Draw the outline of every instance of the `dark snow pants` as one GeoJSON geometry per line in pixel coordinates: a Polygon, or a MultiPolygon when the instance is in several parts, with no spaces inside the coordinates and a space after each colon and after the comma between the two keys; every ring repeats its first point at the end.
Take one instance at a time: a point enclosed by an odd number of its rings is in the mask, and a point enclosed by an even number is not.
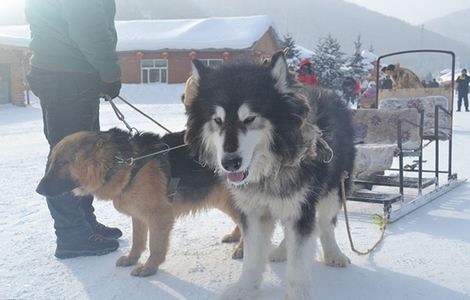
{"type": "Polygon", "coordinates": [[[466,111],[467,110],[469,109],[468,96],[468,91],[458,91],[458,100],[457,107],[459,110],[461,109],[462,101],[463,100],[466,111]]]}
{"type": "MultiPolygon", "coordinates": [[[[99,78],[92,74],[56,72],[33,68],[28,76],[28,82],[33,93],[39,97],[42,110],[44,130],[45,136],[50,146],[50,151],[64,136],[80,131],[99,131],[99,99],[98,92],[99,78]]],[[[90,223],[96,221],[92,204],[93,200],[92,196],[77,197],[70,193],[54,198],[46,198],[49,210],[53,219],[58,244],[70,242],[88,238],[93,232],[90,223]]]]}

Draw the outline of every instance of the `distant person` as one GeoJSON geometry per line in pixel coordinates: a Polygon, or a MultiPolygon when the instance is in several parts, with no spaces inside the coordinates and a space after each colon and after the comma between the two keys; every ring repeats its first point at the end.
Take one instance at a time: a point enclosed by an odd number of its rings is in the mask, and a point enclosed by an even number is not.
{"type": "Polygon", "coordinates": [[[467,112],[469,111],[468,98],[468,97],[470,78],[467,74],[467,70],[466,69],[462,69],[461,75],[456,79],[458,94],[458,107],[457,111],[459,112],[461,111],[462,99],[464,102],[465,108],[467,112]]]}
{"type": "Polygon", "coordinates": [[[376,83],[372,81],[368,83],[368,87],[367,88],[361,96],[360,100],[361,108],[375,108],[375,104],[377,91],[376,84],[376,83]]]}
{"type": "MultiPolygon", "coordinates": [[[[346,77],[343,82],[342,87],[343,97],[346,102],[350,108],[355,109],[357,109],[358,105],[357,83],[353,77],[346,77]]],[[[359,90],[360,92],[360,87],[359,90]]]]}
{"type": "Polygon", "coordinates": [[[430,82],[430,87],[434,88],[438,88],[440,86],[436,79],[434,77],[431,83],[430,82]]]}
{"type": "MultiPolygon", "coordinates": [[[[43,115],[44,133],[51,150],[63,137],[79,131],[99,131],[99,94],[105,94],[112,98],[118,97],[121,86],[121,72],[116,51],[117,35],[114,25],[115,5],[114,0],[96,0],[92,1],[74,0],[26,0],[26,16],[30,26],[32,38],[30,48],[32,52],[31,69],[28,79],[32,92],[39,97],[43,115]]],[[[117,239],[123,234],[119,229],[107,227],[97,221],[92,204],[93,196],[78,197],[68,193],[61,196],[47,199],[47,204],[54,222],[57,247],[54,255],[60,259],[81,256],[100,255],[115,251],[119,245],[117,239]]]]}
{"type": "Polygon", "coordinates": [[[383,81],[382,85],[382,89],[384,89],[391,90],[393,87],[393,82],[389,75],[387,75],[385,79],[383,81]]]}
{"type": "Polygon", "coordinates": [[[318,85],[318,79],[315,74],[313,69],[312,64],[308,59],[302,59],[300,63],[299,68],[297,71],[297,77],[298,81],[305,85],[312,86],[314,86],[313,87],[318,85]]]}

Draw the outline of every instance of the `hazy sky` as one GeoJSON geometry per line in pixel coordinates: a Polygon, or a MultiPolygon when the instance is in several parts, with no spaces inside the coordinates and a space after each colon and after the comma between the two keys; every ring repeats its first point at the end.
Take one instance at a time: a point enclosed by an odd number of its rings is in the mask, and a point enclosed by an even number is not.
{"type": "Polygon", "coordinates": [[[444,16],[455,11],[467,8],[470,8],[470,0],[345,0],[362,6],[367,8],[387,15],[392,16],[416,25],[425,22],[434,18],[444,16]]]}
{"type": "MultiPolygon", "coordinates": [[[[420,24],[433,18],[443,16],[452,12],[466,8],[470,8],[470,0],[345,0],[357,4],[378,12],[399,18],[413,24],[420,24]]],[[[12,23],[16,23],[23,18],[24,0],[0,0],[0,24],[12,23]]],[[[284,0],[273,0],[273,4],[278,2],[285,6],[284,0]]],[[[165,0],[156,0],[160,2],[165,0]]]]}

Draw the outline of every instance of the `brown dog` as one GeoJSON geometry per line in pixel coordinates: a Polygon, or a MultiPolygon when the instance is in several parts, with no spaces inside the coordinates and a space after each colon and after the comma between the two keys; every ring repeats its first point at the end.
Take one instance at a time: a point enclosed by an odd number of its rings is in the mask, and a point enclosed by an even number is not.
{"type": "Polygon", "coordinates": [[[399,63],[391,64],[387,66],[382,68],[381,71],[387,75],[391,75],[390,76],[393,82],[393,89],[419,88],[423,86],[418,76],[414,72],[409,69],[401,67],[399,63]]]}
{"type": "MultiPolygon", "coordinates": [[[[132,217],[133,231],[132,246],[128,255],[122,257],[116,262],[116,266],[128,266],[136,264],[146,247],[148,231],[150,236],[149,241],[150,255],[146,263],[133,269],[131,274],[137,276],[146,276],[154,274],[165,259],[169,243],[169,236],[176,218],[208,208],[217,208],[229,215],[236,224],[240,225],[240,214],[233,205],[228,191],[212,170],[203,167],[190,156],[186,146],[167,152],[163,150],[184,144],[184,132],[168,134],[162,137],[148,133],[131,135],[119,129],[112,129],[106,132],[79,132],[66,137],[54,147],[49,158],[47,170],[36,191],[45,196],[54,197],[70,191],[78,195],[91,194],[100,199],[111,200],[117,210],[132,217]],[[165,153],[135,161],[131,164],[127,159],[142,156],[161,150],[165,153]]],[[[223,238],[223,242],[232,242],[240,240],[233,254],[234,259],[243,256],[243,245],[239,225],[233,232],[223,238]]]]}

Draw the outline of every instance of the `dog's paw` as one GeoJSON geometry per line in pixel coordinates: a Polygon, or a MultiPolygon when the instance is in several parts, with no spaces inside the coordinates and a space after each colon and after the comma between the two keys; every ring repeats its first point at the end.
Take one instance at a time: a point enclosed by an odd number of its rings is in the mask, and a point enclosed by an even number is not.
{"type": "Polygon", "coordinates": [[[242,259],[243,257],[243,245],[240,245],[240,244],[236,246],[232,255],[232,259],[242,259]]]}
{"type": "Polygon", "coordinates": [[[128,256],[130,255],[124,255],[126,256],[121,256],[116,262],[116,266],[121,267],[125,267],[134,265],[138,262],[138,258],[132,257],[128,256]]]}
{"type": "Polygon", "coordinates": [[[257,289],[250,289],[243,287],[239,284],[235,284],[223,292],[219,299],[222,300],[249,300],[254,299],[257,293],[257,289]]]}
{"type": "Polygon", "coordinates": [[[238,234],[231,233],[222,237],[222,243],[230,243],[239,242],[240,240],[240,235],[238,234]]]}
{"type": "Polygon", "coordinates": [[[156,267],[150,267],[146,265],[139,265],[133,269],[131,273],[132,276],[143,277],[149,276],[154,274],[157,272],[158,268],[156,267]]]}
{"type": "Polygon", "coordinates": [[[282,262],[286,261],[287,257],[286,248],[281,245],[276,248],[275,248],[270,252],[269,259],[272,262],[282,262]]]}
{"type": "Polygon", "coordinates": [[[324,256],[324,261],[326,265],[334,267],[345,267],[351,263],[350,259],[347,256],[340,252],[336,253],[325,253],[324,256]]]}

